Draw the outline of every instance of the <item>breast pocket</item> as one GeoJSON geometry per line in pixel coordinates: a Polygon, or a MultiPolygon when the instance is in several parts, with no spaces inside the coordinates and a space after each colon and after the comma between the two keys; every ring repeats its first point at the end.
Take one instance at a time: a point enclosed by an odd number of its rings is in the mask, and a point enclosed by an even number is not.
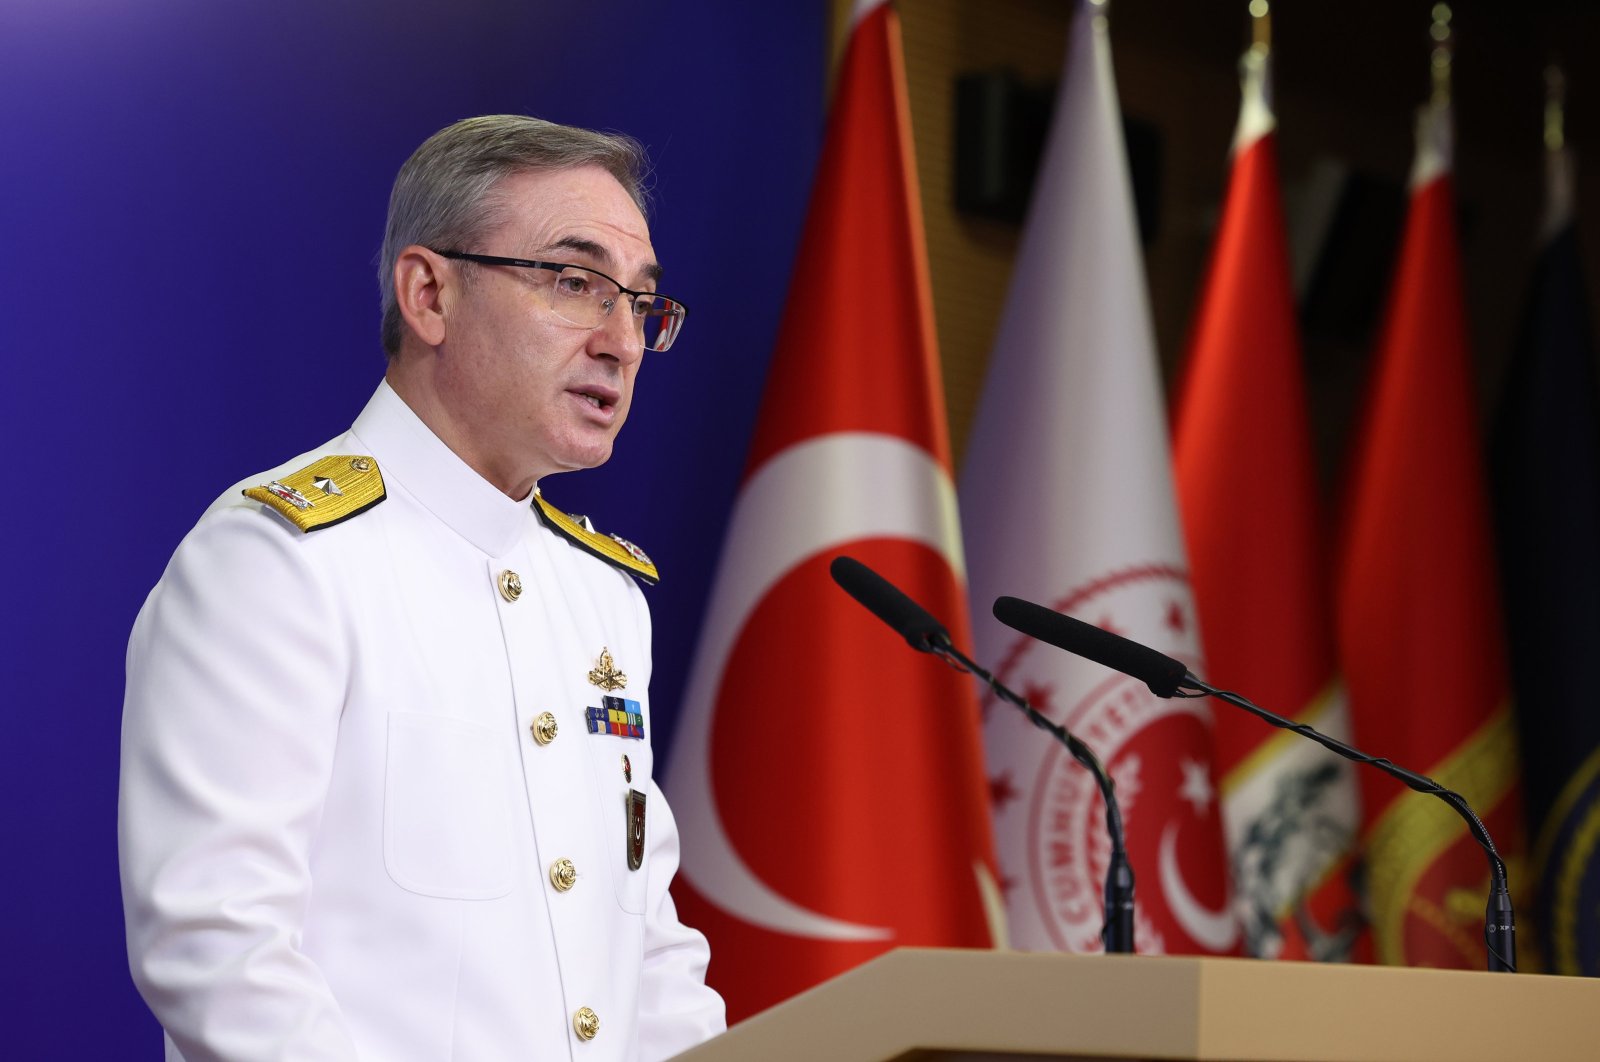
{"type": "Polygon", "coordinates": [[[649,847],[654,838],[651,811],[659,812],[660,808],[652,808],[646,798],[651,788],[652,755],[649,746],[642,741],[610,736],[590,738],[590,766],[602,814],[606,858],[619,906],[626,912],[640,914],[645,911],[647,899],[647,879],[650,868],[649,847]]]}
{"type": "Polygon", "coordinates": [[[385,781],[384,856],[388,875],[406,890],[430,896],[466,900],[495,898],[509,893],[514,883],[510,850],[510,805],[499,734],[488,726],[453,717],[396,712],[389,714],[385,781]]]}

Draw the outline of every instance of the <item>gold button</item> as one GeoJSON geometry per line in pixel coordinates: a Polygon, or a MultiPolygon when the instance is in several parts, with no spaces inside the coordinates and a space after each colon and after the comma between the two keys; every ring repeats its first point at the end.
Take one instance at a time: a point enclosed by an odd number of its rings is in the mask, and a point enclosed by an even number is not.
{"type": "Polygon", "coordinates": [[[545,746],[555,740],[558,732],[558,722],[551,712],[544,712],[535,718],[530,727],[532,735],[538,745],[545,746]]]}
{"type": "Polygon", "coordinates": [[[585,1006],[578,1009],[573,1018],[573,1026],[578,1037],[582,1040],[588,1041],[595,1038],[599,1030],[599,1017],[591,1008],[585,1006]]]}
{"type": "Polygon", "coordinates": [[[499,590],[503,598],[509,602],[515,602],[521,596],[523,588],[519,575],[514,571],[507,569],[500,573],[498,581],[499,590]]]}
{"type": "Polygon", "coordinates": [[[549,877],[554,888],[559,892],[569,891],[576,884],[577,876],[575,865],[570,859],[562,858],[552,863],[549,870],[549,877]]]}
{"type": "Polygon", "coordinates": [[[371,471],[373,467],[372,461],[366,457],[354,457],[350,463],[350,467],[355,471],[359,473],[365,473],[371,471]]]}

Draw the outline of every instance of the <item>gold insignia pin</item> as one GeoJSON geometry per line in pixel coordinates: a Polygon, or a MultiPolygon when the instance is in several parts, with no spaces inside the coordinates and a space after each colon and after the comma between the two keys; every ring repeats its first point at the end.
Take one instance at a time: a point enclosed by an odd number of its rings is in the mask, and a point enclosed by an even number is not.
{"type": "Polygon", "coordinates": [[[588,681],[599,688],[608,692],[626,688],[627,676],[617,668],[608,648],[604,648],[597,661],[596,667],[588,672],[588,681]]]}

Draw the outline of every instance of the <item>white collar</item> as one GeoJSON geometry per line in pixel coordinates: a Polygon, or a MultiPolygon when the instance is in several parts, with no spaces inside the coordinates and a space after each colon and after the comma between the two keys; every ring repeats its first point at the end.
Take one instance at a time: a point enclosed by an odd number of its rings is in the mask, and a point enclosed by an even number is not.
{"type": "Polygon", "coordinates": [[[529,501],[513,501],[469,466],[433,432],[384,379],[354,423],[352,431],[364,451],[376,459],[386,482],[397,482],[436,517],[490,556],[501,556],[510,550],[525,531],[532,516],[529,501]]]}

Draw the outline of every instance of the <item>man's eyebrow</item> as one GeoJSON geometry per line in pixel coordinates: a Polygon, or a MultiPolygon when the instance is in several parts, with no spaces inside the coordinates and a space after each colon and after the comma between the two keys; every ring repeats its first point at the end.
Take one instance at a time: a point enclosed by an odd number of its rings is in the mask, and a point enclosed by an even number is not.
{"type": "MultiPolygon", "coordinates": [[[[602,271],[614,273],[617,267],[616,260],[606,247],[591,240],[576,236],[567,236],[559,239],[550,245],[550,249],[561,249],[573,251],[585,256],[598,264],[602,271]]],[[[664,269],[657,263],[652,262],[643,267],[641,271],[647,281],[658,282],[664,269]]]]}

